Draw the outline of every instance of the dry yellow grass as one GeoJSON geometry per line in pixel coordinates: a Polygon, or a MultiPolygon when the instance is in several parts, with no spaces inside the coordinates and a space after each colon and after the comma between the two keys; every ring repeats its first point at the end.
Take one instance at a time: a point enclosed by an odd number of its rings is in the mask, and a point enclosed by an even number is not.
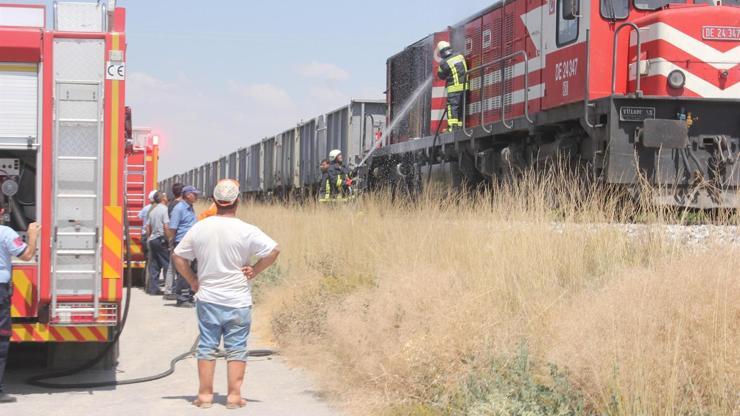
{"type": "Polygon", "coordinates": [[[270,324],[269,330],[293,364],[314,370],[325,387],[353,413],[373,415],[508,414],[729,415],[738,413],[740,380],[740,250],[732,246],[714,246],[702,251],[678,246],[663,238],[660,226],[635,240],[614,227],[592,227],[587,224],[619,221],[632,213],[622,205],[602,195],[548,191],[559,187],[552,179],[497,189],[494,197],[429,199],[412,204],[394,204],[384,197],[365,199],[349,206],[290,206],[247,204],[239,208],[242,218],[264,229],[282,245],[280,263],[259,279],[257,290],[259,325],[270,324]]]}

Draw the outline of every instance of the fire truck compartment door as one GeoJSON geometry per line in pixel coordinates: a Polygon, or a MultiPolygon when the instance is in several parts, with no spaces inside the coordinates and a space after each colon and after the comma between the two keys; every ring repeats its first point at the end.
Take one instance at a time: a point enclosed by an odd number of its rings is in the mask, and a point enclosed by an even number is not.
{"type": "Polygon", "coordinates": [[[33,146],[38,144],[38,116],[39,112],[38,83],[38,68],[36,64],[16,63],[10,63],[0,62],[0,148],[28,148],[29,144],[33,146]]]}

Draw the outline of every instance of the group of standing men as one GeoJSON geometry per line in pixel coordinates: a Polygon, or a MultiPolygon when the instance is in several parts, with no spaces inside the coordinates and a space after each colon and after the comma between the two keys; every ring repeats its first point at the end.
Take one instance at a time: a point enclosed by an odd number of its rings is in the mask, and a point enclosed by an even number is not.
{"type": "MultiPolygon", "coordinates": [[[[194,187],[177,183],[172,186],[173,201],[169,201],[166,192],[152,191],[149,195],[150,204],[144,207],[138,216],[143,219],[142,240],[146,242],[148,254],[146,290],[148,294],[157,296],[164,295],[165,300],[177,300],[176,307],[194,307],[192,289],[188,283],[174,268],[171,262],[172,253],[197,220],[193,206],[201,192],[194,187]],[[164,286],[164,291],[160,290],[159,279],[161,273],[165,273],[164,286]]],[[[192,268],[198,267],[193,263],[192,268]]]]}

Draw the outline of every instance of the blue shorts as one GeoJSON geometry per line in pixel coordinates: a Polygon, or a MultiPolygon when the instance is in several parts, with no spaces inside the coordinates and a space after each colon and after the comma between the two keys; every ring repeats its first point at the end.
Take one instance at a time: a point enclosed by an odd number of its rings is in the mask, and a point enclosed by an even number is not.
{"type": "Polygon", "coordinates": [[[247,361],[248,352],[247,347],[247,340],[251,326],[251,307],[236,308],[197,301],[197,313],[200,336],[196,358],[204,360],[216,360],[215,354],[223,337],[223,342],[227,361],[247,361]]]}

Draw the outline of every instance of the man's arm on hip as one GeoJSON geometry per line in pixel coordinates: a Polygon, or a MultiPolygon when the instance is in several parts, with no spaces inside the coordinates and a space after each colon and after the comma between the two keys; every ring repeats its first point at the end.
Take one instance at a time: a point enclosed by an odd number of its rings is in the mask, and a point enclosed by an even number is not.
{"type": "Polygon", "coordinates": [[[280,249],[277,245],[273,250],[264,257],[263,257],[252,266],[248,266],[243,269],[243,271],[247,277],[250,280],[271,266],[276,260],[280,253],[280,249]]]}

